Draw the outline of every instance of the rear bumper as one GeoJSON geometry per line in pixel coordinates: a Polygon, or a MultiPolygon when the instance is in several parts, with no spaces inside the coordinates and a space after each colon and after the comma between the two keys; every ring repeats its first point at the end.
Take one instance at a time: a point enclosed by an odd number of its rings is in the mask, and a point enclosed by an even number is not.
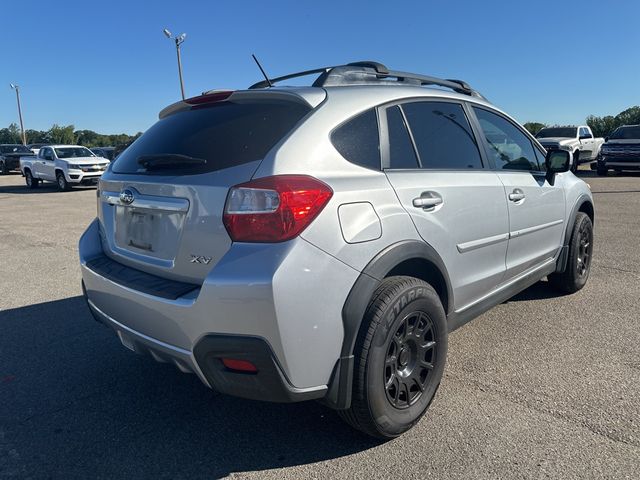
{"type": "Polygon", "coordinates": [[[137,351],[146,351],[158,360],[172,362],[182,370],[195,372],[205,384],[219,391],[244,397],[275,401],[295,401],[323,397],[340,353],[343,335],[341,308],[359,273],[300,238],[280,244],[235,244],[209,273],[201,286],[177,298],[165,298],[138,290],[134,285],[115,281],[89,268],[91,260],[103,255],[99,235],[98,222],[94,221],[81,238],[79,246],[82,276],[90,309],[100,321],[114,328],[125,345],[137,351]],[[219,360],[223,355],[248,360],[258,366],[260,372],[256,375],[226,371],[219,360]]]}
{"type": "Polygon", "coordinates": [[[136,331],[110,317],[95,306],[85,293],[85,299],[94,318],[99,322],[113,329],[124,346],[139,354],[149,355],[158,362],[174,364],[182,372],[196,374],[205,385],[219,392],[249,399],[277,402],[295,402],[322,398],[326,395],[327,387],[301,389],[293,387],[286,378],[267,342],[260,338],[245,336],[207,335],[196,344],[193,352],[165,343],[136,331]],[[257,367],[257,373],[243,373],[230,370],[223,365],[221,358],[232,358],[238,360],[247,360],[257,367]]]}

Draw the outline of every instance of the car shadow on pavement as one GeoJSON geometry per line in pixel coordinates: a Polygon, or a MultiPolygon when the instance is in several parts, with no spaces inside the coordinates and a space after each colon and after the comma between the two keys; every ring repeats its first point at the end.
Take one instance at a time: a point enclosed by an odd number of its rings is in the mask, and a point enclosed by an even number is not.
{"type": "Polygon", "coordinates": [[[564,295],[564,294],[555,290],[549,285],[547,281],[540,281],[517,294],[504,302],[503,303],[517,302],[521,301],[542,300],[560,297],[564,295]]]}
{"type": "MultiPolygon", "coordinates": [[[[0,194],[30,194],[49,193],[56,192],[58,189],[56,183],[47,183],[45,184],[41,184],[38,188],[32,189],[28,187],[24,184],[20,185],[10,185],[0,186],[0,194]]],[[[88,189],[96,190],[96,186],[78,186],[72,188],[64,193],[84,191],[88,189]]]]}
{"type": "Polygon", "coordinates": [[[284,405],[250,401],[216,394],[201,384],[195,375],[184,374],[168,364],[158,364],[149,357],[138,356],[122,347],[112,331],[94,321],[81,296],[0,311],[0,471],[13,472],[19,477],[78,478],[205,478],[220,478],[235,472],[257,471],[311,463],[348,455],[376,446],[379,442],[359,434],[341,422],[334,412],[314,402],[284,405]]]}

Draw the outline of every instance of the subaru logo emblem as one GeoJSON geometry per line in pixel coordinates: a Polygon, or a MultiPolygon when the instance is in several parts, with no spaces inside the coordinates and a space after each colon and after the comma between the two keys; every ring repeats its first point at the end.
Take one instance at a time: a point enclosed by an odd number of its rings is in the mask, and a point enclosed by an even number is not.
{"type": "Polygon", "coordinates": [[[130,205],[134,200],[134,194],[132,190],[128,189],[124,189],[119,195],[119,199],[122,204],[126,205],[130,205]]]}

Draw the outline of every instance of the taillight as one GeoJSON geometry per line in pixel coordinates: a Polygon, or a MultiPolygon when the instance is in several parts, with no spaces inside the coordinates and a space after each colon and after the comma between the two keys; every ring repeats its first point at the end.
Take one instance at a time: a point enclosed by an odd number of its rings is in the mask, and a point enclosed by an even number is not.
{"type": "Polygon", "coordinates": [[[327,204],[333,193],[330,187],[319,180],[309,176],[299,175],[281,175],[257,179],[231,188],[227,198],[223,219],[224,224],[232,240],[239,242],[281,242],[296,237],[306,228],[327,204]]]}

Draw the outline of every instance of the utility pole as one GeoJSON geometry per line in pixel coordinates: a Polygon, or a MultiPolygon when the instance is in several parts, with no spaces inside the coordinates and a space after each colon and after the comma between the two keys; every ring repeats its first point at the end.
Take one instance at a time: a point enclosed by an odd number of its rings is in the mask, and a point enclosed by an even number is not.
{"type": "Polygon", "coordinates": [[[26,145],[26,133],[24,127],[20,101],[19,86],[16,84],[10,83],[10,87],[16,91],[17,105],[21,130],[22,139],[23,145],[26,145]]]}
{"type": "Polygon", "coordinates": [[[168,29],[164,29],[163,32],[167,38],[175,40],[178,68],[179,78],[182,98],[184,101],[185,97],[184,86],[182,69],[181,56],[180,46],[184,41],[186,37],[186,33],[183,33],[175,37],[173,37],[171,33],[168,29]]]}

